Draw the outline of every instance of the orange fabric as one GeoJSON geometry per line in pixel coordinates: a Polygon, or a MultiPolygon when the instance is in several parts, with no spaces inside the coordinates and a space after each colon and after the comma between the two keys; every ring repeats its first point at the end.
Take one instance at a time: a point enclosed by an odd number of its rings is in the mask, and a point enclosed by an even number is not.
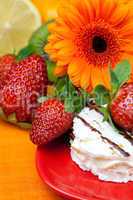
{"type": "Polygon", "coordinates": [[[29,140],[27,131],[24,131],[19,129],[0,120],[0,199],[3,200],[57,200],[61,200],[61,198],[57,197],[42,181],[38,175],[35,165],[35,156],[36,148],[29,140]]]}

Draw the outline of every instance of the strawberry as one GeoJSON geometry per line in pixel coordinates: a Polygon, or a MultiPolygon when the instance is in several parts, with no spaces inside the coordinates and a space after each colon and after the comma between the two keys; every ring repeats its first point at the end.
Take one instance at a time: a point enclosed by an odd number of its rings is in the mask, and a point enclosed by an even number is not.
{"type": "Polygon", "coordinates": [[[1,56],[0,59],[0,89],[6,84],[7,76],[13,64],[14,65],[16,63],[16,59],[14,55],[6,54],[8,55],[1,56]]]}
{"type": "Polygon", "coordinates": [[[70,129],[72,125],[73,115],[72,113],[66,112],[65,112],[64,108],[64,104],[60,101],[56,99],[50,99],[42,103],[42,104],[37,110],[35,117],[35,118],[32,124],[32,128],[30,134],[30,138],[33,143],[37,145],[41,145],[46,144],[57,138],[62,135],[69,129],[70,129]]]}
{"type": "Polygon", "coordinates": [[[32,55],[17,63],[17,64],[12,67],[8,76],[8,81],[1,91],[1,96],[0,105],[6,116],[7,117],[15,112],[16,116],[16,120],[19,122],[31,122],[34,114],[34,112],[38,105],[37,100],[41,95],[45,95],[46,93],[47,84],[48,80],[47,79],[46,66],[45,62],[43,58],[37,55],[32,55]]]}
{"type": "Polygon", "coordinates": [[[128,84],[124,84],[120,89],[116,97],[112,102],[111,106],[110,107],[110,111],[113,119],[116,124],[121,128],[128,131],[133,132],[133,83],[126,83],[128,84]]]}

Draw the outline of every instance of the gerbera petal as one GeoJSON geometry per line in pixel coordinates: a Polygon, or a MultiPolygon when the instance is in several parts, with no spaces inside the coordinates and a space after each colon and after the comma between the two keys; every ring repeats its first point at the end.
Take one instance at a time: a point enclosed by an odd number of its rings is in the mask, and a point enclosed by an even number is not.
{"type": "Polygon", "coordinates": [[[61,38],[71,39],[72,41],[73,35],[74,37],[73,32],[72,28],[71,30],[67,27],[65,26],[60,27],[56,28],[54,32],[57,33],[60,38],[61,38]],[[70,33],[71,31],[71,35],[70,33]]]}
{"type": "Polygon", "coordinates": [[[53,48],[58,49],[60,49],[66,47],[71,47],[69,48],[73,47],[73,43],[71,41],[67,40],[60,40],[60,41],[55,43],[53,47],[53,48]]]}
{"type": "Polygon", "coordinates": [[[50,23],[48,26],[48,28],[49,32],[53,32],[57,27],[56,23],[50,23]]]}
{"type": "Polygon", "coordinates": [[[106,89],[107,87],[110,91],[111,87],[111,86],[110,82],[111,84],[110,76],[109,68],[107,65],[106,67],[102,67],[101,70],[101,75],[104,85],[105,87],[106,85],[106,89]]]}
{"type": "Polygon", "coordinates": [[[70,78],[74,85],[76,85],[78,88],[80,85],[81,74],[84,68],[84,65],[85,63],[82,59],[78,58],[76,60],[76,58],[72,60],[68,67],[68,74],[70,78]]]}
{"type": "Polygon", "coordinates": [[[103,0],[99,0],[98,4],[99,2],[98,7],[98,12],[97,10],[96,15],[97,19],[103,18],[102,17],[101,13],[102,14],[101,12],[103,4],[103,0]]]}
{"type": "Polygon", "coordinates": [[[84,68],[82,72],[81,77],[80,84],[82,88],[87,89],[89,87],[91,78],[91,71],[93,67],[94,66],[90,64],[89,66],[86,62],[86,65],[84,65],[84,68]]]}
{"type": "Polygon", "coordinates": [[[125,47],[123,47],[123,51],[126,52],[126,54],[133,55],[133,44],[130,43],[130,45],[129,44],[128,45],[125,45],[125,47]],[[131,45],[131,46],[130,46],[131,45]]]}
{"type": "Polygon", "coordinates": [[[82,16],[82,12],[81,14],[75,5],[74,7],[74,5],[70,3],[68,6],[69,6],[69,8],[68,17],[76,16],[76,22],[78,19],[78,23],[77,21],[78,25],[81,25],[82,22],[83,24],[85,20],[83,14],[82,16]],[[70,13],[70,16],[69,15],[70,13]]]}
{"type": "Polygon", "coordinates": [[[120,31],[118,32],[120,33],[122,38],[126,37],[124,38],[130,37],[130,39],[133,38],[133,22],[129,23],[122,27],[120,31]]]}
{"type": "Polygon", "coordinates": [[[94,5],[93,5],[91,0],[90,1],[86,0],[82,0],[80,4],[77,4],[77,6],[79,10],[79,12],[82,12],[85,17],[86,21],[91,22],[89,21],[94,21],[95,19],[95,10],[94,5]]]}
{"type": "Polygon", "coordinates": [[[44,47],[44,51],[45,51],[51,55],[56,53],[56,49],[53,49],[51,43],[49,43],[44,47]]]}
{"type": "Polygon", "coordinates": [[[116,2],[111,0],[112,1],[108,0],[103,0],[105,1],[102,1],[101,11],[99,12],[102,14],[100,14],[102,18],[106,21],[107,21],[111,18],[110,17],[115,10],[117,6],[117,3],[116,2]]]}
{"type": "Polygon", "coordinates": [[[68,8],[66,4],[65,7],[63,4],[62,6],[63,2],[58,9],[58,13],[59,17],[63,18],[63,19],[65,23],[68,27],[73,28],[76,26],[74,25],[81,25],[81,22],[78,16],[73,14],[72,9],[71,5],[70,7],[69,5],[69,12],[67,12],[68,8]]]}
{"type": "Polygon", "coordinates": [[[54,74],[59,77],[64,76],[67,72],[67,66],[57,66],[54,71],[54,74]]]}
{"type": "Polygon", "coordinates": [[[124,25],[124,23],[125,25],[128,19],[128,13],[129,11],[128,6],[124,5],[119,7],[113,12],[113,13],[110,18],[109,21],[112,25],[114,27],[119,28],[119,27],[124,25]]]}
{"type": "MultiPolygon", "coordinates": [[[[95,65],[92,69],[91,74],[91,80],[92,86],[94,89],[97,85],[101,84],[99,85],[105,85],[102,75],[101,68],[96,66],[95,65]]],[[[106,77],[106,74],[105,75],[106,77]]]]}
{"type": "Polygon", "coordinates": [[[100,1],[102,0],[94,0],[96,1],[93,0],[91,2],[90,0],[91,6],[92,8],[93,6],[95,15],[95,20],[99,19],[100,17],[100,13],[101,5],[104,3],[100,1]]]}
{"type": "Polygon", "coordinates": [[[64,56],[63,58],[59,60],[58,58],[57,64],[58,66],[62,66],[67,65],[72,61],[67,57],[67,60],[64,56]]]}
{"type": "Polygon", "coordinates": [[[66,47],[64,48],[63,48],[57,53],[59,57],[64,57],[62,56],[69,57],[74,57],[75,53],[75,50],[72,48],[66,47]]]}

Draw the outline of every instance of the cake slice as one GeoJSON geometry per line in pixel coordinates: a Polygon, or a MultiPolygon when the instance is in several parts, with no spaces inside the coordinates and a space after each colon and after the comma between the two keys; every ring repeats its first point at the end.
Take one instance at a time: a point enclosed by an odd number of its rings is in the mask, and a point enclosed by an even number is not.
{"type": "Polygon", "coordinates": [[[74,118],[74,122],[73,129],[74,139],[71,145],[71,154],[72,160],[78,164],[80,168],[86,171],[90,171],[99,177],[99,179],[106,181],[120,182],[124,182],[133,181],[133,139],[130,133],[126,134],[121,134],[116,130],[106,121],[104,121],[103,115],[96,110],[86,107],[74,118]]]}

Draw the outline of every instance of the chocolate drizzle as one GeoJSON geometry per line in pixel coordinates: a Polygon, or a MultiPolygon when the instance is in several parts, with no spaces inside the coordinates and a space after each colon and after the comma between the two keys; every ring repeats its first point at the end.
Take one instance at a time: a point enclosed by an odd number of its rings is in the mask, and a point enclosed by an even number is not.
{"type": "Polygon", "coordinates": [[[124,138],[128,140],[131,144],[132,146],[133,144],[133,134],[132,136],[129,132],[125,131],[120,131],[120,134],[123,135],[124,138]]]}
{"type": "Polygon", "coordinates": [[[120,152],[123,156],[128,157],[131,155],[123,149],[118,145],[107,138],[101,135],[103,134],[98,130],[92,126],[84,119],[78,115],[77,116],[78,120],[79,119],[87,126],[93,131],[98,133],[100,136],[102,140],[107,142],[120,152]]]}

